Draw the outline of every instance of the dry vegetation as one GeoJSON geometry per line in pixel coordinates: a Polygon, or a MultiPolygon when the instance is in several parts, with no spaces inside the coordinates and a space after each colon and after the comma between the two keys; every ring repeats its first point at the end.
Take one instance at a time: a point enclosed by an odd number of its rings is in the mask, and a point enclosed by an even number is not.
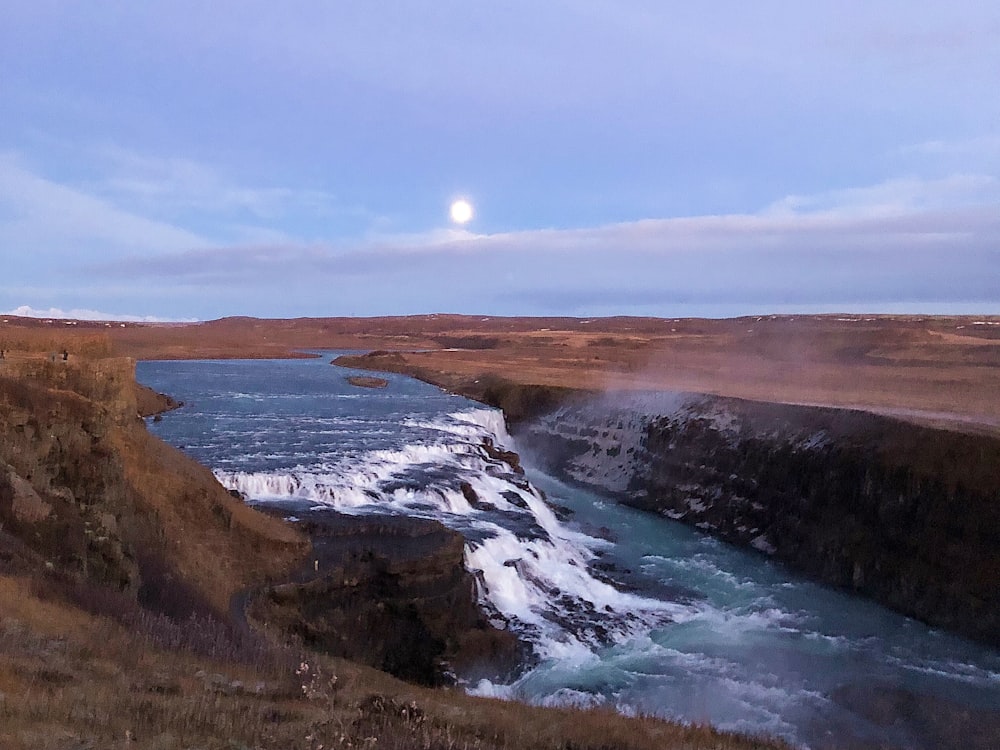
{"type": "Polygon", "coordinates": [[[112,347],[114,352],[138,359],[287,356],[297,350],[315,348],[403,351],[409,366],[446,385],[456,379],[476,379],[486,372],[520,383],[590,389],[674,389],[770,401],[864,408],[931,422],[943,422],[988,431],[1000,431],[1000,318],[993,316],[931,317],[917,316],[764,316],[725,320],[626,318],[588,319],[558,318],[494,318],[446,315],[400,317],[273,320],[230,318],[206,323],[173,325],[48,322],[9,317],[0,319],[0,345],[54,352],[77,345],[112,347]]]}
{"type": "Polygon", "coordinates": [[[543,709],[468,697],[460,692],[417,688],[365,667],[287,646],[271,646],[261,637],[240,636],[216,621],[193,618],[179,622],[145,612],[120,601],[113,615],[86,612],[109,609],[115,600],[93,590],[72,590],[37,579],[0,575],[0,746],[8,750],[38,750],[78,748],[304,748],[478,748],[583,750],[589,748],[777,748],[779,743],[728,736],[706,727],[684,727],[648,718],[627,719],[610,712],[543,709]],[[78,606],[71,606],[62,596],[76,597],[78,606]]]}

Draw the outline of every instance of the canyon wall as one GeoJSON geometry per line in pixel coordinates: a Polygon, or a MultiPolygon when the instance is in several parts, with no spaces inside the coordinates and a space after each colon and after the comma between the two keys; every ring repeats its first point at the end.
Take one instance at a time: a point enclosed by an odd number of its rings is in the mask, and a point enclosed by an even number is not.
{"type": "Polygon", "coordinates": [[[277,514],[260,513],[223,488],[208,469],[149,434],[139,415],[175,408],[179,404],[134,382],[134,361],[124,358],[91,359],[55,356],[5,360],[0,367],[0,573],[27,578],[45,595],[62,596],[101,615],[139,607],[184,620],[190,616],[209,617],[247,631],[246,604],[253,621],[309,647],[364,662],[411,681],[438,684],[454,670],[469,678],[506,674],[525,661],[522,645],[512,634],[494,628],[478,608],[474,577],[465,569],[463,537],[436,522],[406,518],[359,519],[334,512],[302,512],[303,524],[288,524],[277,514]]]}
{"type": "Polygon", "coordinates": [[[464,566],[464,537],[435,520],[395,516],[350,516],[331,510],[296,510],[302,529],[313,539],[313,562],[297,579],[264,589],[256,594],[247,609],[250,617],[329,654],[365,663],[409,681],[433,685],[450,682],[455,673],[470,681],[511,675],[524,664],[529,652],[511,632],[494,628],[477,604],[475,577],[464,566]]]}
{"type": "Polygon", "coordinates": [[[133,361],[125,358],[81,359],[41,358],[6,362],[0,369],[0,569],[18,574],[49,576],[55,585],[94,585],[111,589],[147,607],[174,616],[202,614],[224,615],[234,592],[254,582],[283,575],[308,551],[308,540],[287,525],[256,513],[228,494],[206,468],[148,434],[139,414],[133,361]]]}
{"type": "Polygon", "coordinates": [[[561,478],[610,494],[626,504],[690,524],[734,544],[753,548],[821,581],[867,596],[900,612],[995,646],[1000,641],[1000,438],[935,429],[859,411],[767,403],[684,393],[624,393],[566,400],[560,407],[514,424],[520,448],[561,478]]]}

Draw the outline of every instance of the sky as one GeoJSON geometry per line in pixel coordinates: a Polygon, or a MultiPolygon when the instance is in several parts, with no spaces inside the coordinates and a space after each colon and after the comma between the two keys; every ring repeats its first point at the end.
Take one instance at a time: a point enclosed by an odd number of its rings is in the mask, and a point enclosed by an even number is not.
{"type": "Polygon", "coordinates": [[[953,0],[674,3],[666,0],[447,0],[367,3],[153,0],[92,3],[4,0],[0,30],[0,313],[148,320],[407,314],[728,316],[796,312],[1000,313],[1000,3],[953,0]],[[461,197],[473,204],[474,218],[462,226],[451,221],[448,206],[461,197]]]}

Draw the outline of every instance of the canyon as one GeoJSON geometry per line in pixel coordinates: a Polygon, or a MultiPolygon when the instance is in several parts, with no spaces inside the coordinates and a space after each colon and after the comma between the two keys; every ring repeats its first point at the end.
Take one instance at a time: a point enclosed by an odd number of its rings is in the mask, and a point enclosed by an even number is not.
{"type": "Polygon", "coordinates": [[[913,616],[995,646],[998,642],[997,551],[1000,449],[1000,321],[990,318],[752,319],[734,321],[652,320],[491,319],[427,316],[410,319],[266,321],[231,319],[196,325],[76,324],[6,319],[0,329],[7,356],[0,364],[4,464],[0,482],[0,572],[9,586],[29,587],[95,618],[112,609],[93,587],[113,592],[118,611],[149,611],[178,620],[201,617],[218,623],[236,640],[263,631],[429,684],[440,683],[449,660],[476,662],[489,653],[494,670],[517,661],[517,644],[491,634],[479,615],[458,553],[460,541],[442,528],[358,528],[325,536],[255,512],[223,489],[205,469],[147,435],[139,417],[174,405],[134,385],[133,358],[303,356],[306,349],[378,350],[343,362],[366,370],[405,373],[503,409],[518,441],[557,475],[641,509],[681,521],[913,616]],[[401,661],[391,638],[370,638],[399,610],[429,650],[401,661]],[[409,556],[386,553],[386,539],[411,539],[409,556]],[[358,623],[350,639],[337,636],[348,620],[358,623]],[[336,603],[317,612],[318,599],[336,603]]]}
{"type": "Polygon", "coordinates": [[[194,747],[366,746],[374,737],[381,747],[581,748],[660,747],[781,748],[783,743],[605,712],[536,708],[419,687],[447,682],[453,669],[492,675],[518,667],[523,655],[515,638],[494,630],[477,607],[473,582],[463,565],[461,537],[436,523],[409,519],[376,523],[335,516],[296,524],[255,510],[221,486],[209,470],[150,435],[143,420],[178,404],[135,383],[135,360],[118,354],[101,331],[65,341],[34,337],[30,333],[13,343],[7,328],[0,375],[0,745],[11,748],[194,747]]]}
{"type": "Polygon", "coordinates": [[[907,615],[995,646],[1000,644],[1000,486],[1000,440],[992,436],[960,433],[853,410],[774,404],[696,394],[662,393],[648,394],[609,394],[564,404],[538,418],[523,422],[515,433],[523,446],[555,475],[615,497],[627,505],[675,519],[737,545],[751,548],[819,581],[865,596],[907,615]]]}

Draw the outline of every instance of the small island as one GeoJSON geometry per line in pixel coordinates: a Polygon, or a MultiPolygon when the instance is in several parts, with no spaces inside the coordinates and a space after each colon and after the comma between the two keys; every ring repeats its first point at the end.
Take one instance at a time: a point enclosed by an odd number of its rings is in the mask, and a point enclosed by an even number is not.
{"type": "Polygon", "coordinates": [[[385,388],[388,384],[388,380],[384,378],[372,376],[364,376],[353,375],[344,377],[352,385],[365,388],[385,388]]]}

